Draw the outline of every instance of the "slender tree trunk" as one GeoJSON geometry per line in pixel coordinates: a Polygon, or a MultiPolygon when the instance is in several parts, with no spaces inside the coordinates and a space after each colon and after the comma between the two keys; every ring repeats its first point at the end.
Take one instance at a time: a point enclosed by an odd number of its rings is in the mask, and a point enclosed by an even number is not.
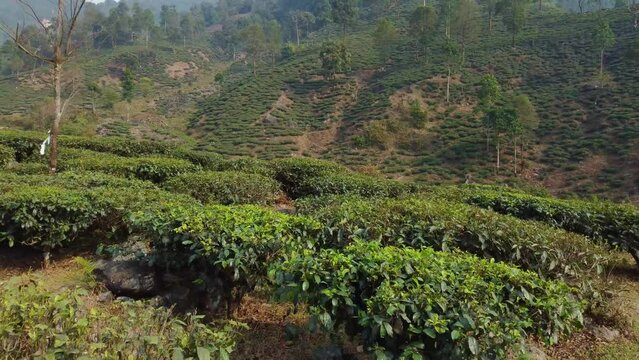
{"type": "Polygon", "coordinates": [[[603,71],[604,55],[604,50],[602,49],[600,53],[600,76],[603,75],[603,71]]]}
{"type": "Polygon", "coordinates": [[[253,57],[253,72],[254,78],[257,78],[256,71],[256,57],[253,57]]]}
{"type": "Polygon", "coordinates": [[[295,21],[296,35],[297,41],[297,45],[299,48],[300,44],[300,37],[299,26],[298,21],[295,21]]]}
{"type": "Polygon", "coordinates": [[[449,64],[448,69],[447,79],[446,96],[446,102],[449,103],[450,101],[450,92],[451,74],[451,68],[449,64]]]}
{"type": "Polygon", "coordinates": [[[59,130],[63,112],[61,95],[62,91],[61,79],[62,65],[61,63],[54,63],[53,67],[53,71],[55,94],[55,116],[51,132],[50,155],[50,173],[55,174],[57,171],[58,140],[59,130]]]}
{"type": "Polygon", "coordinates": [[[462,41],[461,52],[461,65],[463,66],[465,62],[465,41],[462,41]]]}
{"type": "Polygon", "coordinates": [[[517,145],[517,140],[515,137],[514,154],[514,172],[516,176],[518,173],[517,150],[518,150],[517,145]]]}
{"type": "Polygon", "coordinates": [[[512,47],[515,48],[516,44],[516,34],[513,30],[512,37],[512,47]]]}
{"type": "Polygon", "coordinates": [[[496,169],[496,173],[499,174],[500,166],[500,139],[498,134],[496,141],[497,141],[496,149],[497,155],[496,169]]]}
{"type": "Polygon", "coordinates": [[[492,34],[493,28],[493,14],[491,11],[489,14],[488,24],[489,34],[492,34]]]}

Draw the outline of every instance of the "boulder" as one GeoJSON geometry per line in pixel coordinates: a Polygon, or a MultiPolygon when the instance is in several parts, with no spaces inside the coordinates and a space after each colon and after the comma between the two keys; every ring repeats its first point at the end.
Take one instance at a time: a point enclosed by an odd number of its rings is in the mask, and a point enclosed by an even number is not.
{"type": "Polygon", "coordinates": [[[101,260],[96,263],[96,268],[94,272],[97,279],[105,284],[106,288],[116,296],[123,296],[135,298],[141,298],[153,296],[158,293],[158,280],[157,282],[155,271],[147,266],[135,260],[119,260],[113,261],[101,260]]]}

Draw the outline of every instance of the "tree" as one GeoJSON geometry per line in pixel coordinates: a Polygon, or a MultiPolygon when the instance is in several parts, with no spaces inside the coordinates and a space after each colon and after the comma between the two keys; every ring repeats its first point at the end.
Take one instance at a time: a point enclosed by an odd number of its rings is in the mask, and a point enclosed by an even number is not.
{"type": "Polygon", "coordinates": [[[639,30],[639,0],[624,0],[626,1],[626,5],[629,12],[633,18],[633,25],[635,30],[639,30]]]}
{"type": "Polygon", "coordinates": [[[458,0],[440,0],[439,7],[439,14],[440,18],[444,25],[445,35],[446,39],[449,39],[451,35],[451,28],[454,15],[454,11],[456,7],[458,0]]]}
{"type": "Polygon", "coordinates": [[[336,74],[346,72],[349,68],[351,60],[351,55],[344,43],[328,42],[323,45],[323,46],[320,52],[320,58],[322,65],[323,74],[326,80],[330,80],[335,78],[336,74]]]}
{"type": "Polygon", "coordinates": [[[595,47],[600,53],[600,76],[603,75],[604,53],[607,50],[613,47],[615,43],[615,35],[607,21],[600,21],[595,29],[593,36],[593,43],[595,47]]]}
{"type": "Polygon", "coordinates": [[[457,47],[453,41],[447,40],[444,44],[444,50],[446,61],[447,75],[446,98],[446,102],[449,103],[450,101],[450,90],[452,71],[454,65],[457,64],[458,58],[458,51],[457,47]]]}
{"type": "Polygon", "coordinates": [[[272,63],[274,66],[276,57],[281,53],[282,45],[282,28],[280,24],[277,20],[272,20],[267,23],[265,29],[266,47],[271,56],[272,60],[272,63]]]}
{"type": "Polygon", "coordinates": [[[474,41],[478,38],[481,30],[480,27],[480,10],[475,0],[459,0],[454,15],[452,23],[452,31],[461,47],[461,64],[463,65],[465,61],[465,51],[467,43],[474,41]]]}
{"type": "Polygon", "coordinates": [[[87,91],[91,99],[92,111],[93,115],[96,115],[97,113],[96,103],[98,98],[102,95],[102,90],[99,85],[95,82],[90,82],[86,84],[87,91]]]}
{"type": "Polygon", "coordinates": [[[515,144],[514,143],[515,170],[515,174],[518,174],[517,163],[517,148],[518,150],[517,141],[519,137],[521,141],[521,152],[523,157],[524,146],[526,139],[530,139],[534,137],[535,131],[539,126],[539,119],[534,106],[527,95],[521,94],[513,97],[513,106],[519,121],[519,125],[520,129],[519,136],[514,138],[515,144]]]}
{"type": "MultiPolygon", "coordinates": [[[[479,109],[484,112],[488,112],[501,98],[501,88],[498,81],[495,76],[491,74],[488,74],[483,76],[480,82],[480,88],[478,94],[480,102],[479,105],[479,109]]],[[[490,151],[490,142],[491,128],[486,126],[491,124],[484,122],[485,127],[484,127],[486,135],[486,152],[490,151]]]]}
{"type": "Polygon", "coordinates": [[[152,30],[155,26],[155,19],[153,13],[150,9],[143,9],[137,2],[133,6],[133,10],[132,21],[131,26],[132,30],[136,36],[143,39],[146,47],[148,48],[150,35],[152,30]]]}
{"type": "Polygon", "coordinates": [[[374,42],[376,48],[380,56],[381,60],[385,62],[389,60],[391,56],[393,48],[397,40],[397,31],[393,23],[389,20],[385,18],[378,21],[377,26],[373,34],[374,42]]]}
{"type": "Polygon", "coordinates": [[[253,24],[243,29],[240,33],[240,38],[246,50],[252,58],[253,68],[253,73],[254,77],[257,77],[256,68],[257,70],[257,60],[264,50],[265,48],[265,36],[264,32],[262,28],[259,24],[253,24]]]}
{"type": "Polygon", "coordinates": [[[496,146],[496,153],[497,157],[496,162],[496,171],[498,174],[501,166],[501,140],[504,135],[509,134],[517,134],[521,128],[517,115],[514,109],[501,107],[493,107],[484,115],[484,126],[492,131],[495,138],[496,146]]]}
{"type": "Polygon", "coordinates": [[[421,43],[426,49],[426,44],[428,44],[433,37],[437,24],[437,15],[435,9],[429,5],[422,6],[419,6],[416,10],[411,13],[409,20],[409,29],[411,36],[416,40],[417,48],[421,43]]]}
{"type": "MultiPolygon", "coordinates": [[[[57,0],[56,10],[57,14],[50,27],[26,0],[18,0],[47,36],[51,56],[46,56],[30,45],[28,40],[20,36],[20,24],[17,24],[15,34],[4,27],[1,28],[11,39],[20,50],[29,56],[49,64],[52,69],[53,85],[55,100],[55,117],[51,128],[50,157],[49,164],[51,173],[57,173],[58,147],[58,137],[60,130],[60,125],[65,111],[75,91],[63,101],[62,97],[63,87],[62,88],[63,67],[74,53],[72,37],[86,0],[57,0]]],[[[45,250],[45,264],[48,264],[49,252],[45,250]]]]}
{"type": "Polygon", "coordinates": [[[516,41],[516,36],[524,29],[527,20],[526,9],[529,0],[503,0],[498,7],[498,13],[502,14],[504,24],[512,36],[512,46],[515,47],[516,41]]]}
{"type": "Polygon", "coordinates": [[[298,47],[300,45],[301,33],[301,27],[305,25],[308,35],[308,28],[310,25],[315,23],[316,19],[312,13],[304,11],[297,10],[289,12],[289,16],[294,24],[297,43],[298,47]]]}
{"type": "Polygon", "coordinates": [[[130,113],[131,103],[134,97],[135,85],[135,80],[134,76],[132,72],[129,68],[126,68],[123,73],[122,84],[122,100],[127,102],[127,121],[130,121],[130,113]]]}
{"type": "Polygon", "coordinates": [[[342,29],[342,37],[344,38],[346,33],[346,29],[348,25],[352,24],[355,20],[357,16],[357,8],[355,0],[330,0],[331,12],[331,20],[337,24],[341,25],[342,29]]]}
{"type": "Polygon", "coordinates": [[[499,0],[482,0],[481,3],[483,6],[487,15],[488,19],[488,29],[490,34],[492,34],[493,29],[494,25],[494,18],[497,12],[498,8],[499,0]]]}

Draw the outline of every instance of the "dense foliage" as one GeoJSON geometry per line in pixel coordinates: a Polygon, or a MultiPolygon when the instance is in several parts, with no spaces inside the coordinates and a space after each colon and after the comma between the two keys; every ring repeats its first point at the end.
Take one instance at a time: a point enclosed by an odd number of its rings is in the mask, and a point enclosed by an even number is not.
{"type": "Polygon", "coordinates": [[[375,350],[380,358],[391,358],[391,354],[413,359],[432,358],[504,358],[509,347],[518,343],[528,334],[537,334],[550,343],[556,343],[562,334],[568,334],[582,325],[582,306],[572,298],[571,290],[564,283],[541,280],[533,273],[523,271],[501,264],[458,253],[440,253],[428,248],[420,251],[405,248],[383,247],[379,244],[356,242],[341,250],[306,251],[286,262],[271,272],[272,278],[284,288],[285,294],[310,303],[318,321],[329,329],[344,323],[348,333],[361,335],[366,345],[375,350]]]}
{"type": "Polygon", "coordinates": [[[15,160],[15,151],[11,148],[7,146],[0,144],[0,169],[4,167],[15,160]]]}
{"type": "Polygon", "coordinates": [[[169,309],[151,307],[139,302],[116,302],[103,306],[96,306],[83,299],[90,293],[80,288],[51,292],[41,283],[23,283],[17,278],[5,284],[0,284],[0,351],[3,357],[14,359],[23,358],[62,359],[121,359],[133,356],[157,359],[184,359],[189,358],[229,360],[229,355],[234,349],[239,330],[243,328],[241,324],[230,322],[218,325],[207,324],[200,315],[175,316],[169,309]]]}
{"type": "Polygon", "coordinates": [[[274,162],[275,174],[275,179],[282,183],[287,193],[294,198],[302,197],[310,194],[310,190],[306,187],[306,183],[312,179],[332,174],[349,172],[346,168],[335,163],[319,160],[307,158],[291,158],[287,159],[277,160],[274,162]]]}
{"type": "Polygon", "coordinates": [[[594,239],[604,239],[611,245],[619,247],[633,255],[639,266],[639,209],[631,205],[622,205],[600,201],[564,200],[513,193],[505,191],[481,191],[471,195],[466,199],[469,203],[528,220],[536,220],[545,222],[553,226],[577,233],[585,235],[594,239]]]}
{"type": "Polygon", "coordinates": [[[170,191],[189,195],[205,203],[229,205],[234,204],[270,204],[275,201],[280,187],[279,183],[267,177],[257,174],[237,172],[199,172],[184,174],[173,178],[164,184],[165,189],[170,191]]]}
{"type": "Polygon", "coordinates": [[[325,200],[326,206],[318,208],[305,206],[311,216],[323,225],[322,243],[329,247],[344,247],[356,239],[379,242],[385,245],[418,247],[429,247],[446,251],[458,249],[489,259],[511,263],[544,276],[566,280],[580,287],[586,297],[595,295],[592,282],[605,268],[609,258],[607,251],[581,236],[555,229],[541,223],[527,222],[463,204],[438,200],[433,201],[413,198],[397,200],[344,198],[335,197],[325,200]]]}

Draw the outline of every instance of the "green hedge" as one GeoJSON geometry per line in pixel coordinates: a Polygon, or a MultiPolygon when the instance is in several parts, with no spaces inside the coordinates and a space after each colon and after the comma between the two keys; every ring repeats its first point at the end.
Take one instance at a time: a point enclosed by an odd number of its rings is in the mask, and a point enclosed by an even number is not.
{"type": "Polygon", "coordinates": [[[129,179],[96,172],[64,172],[54,175],[20,175],[12,173],[1,173],[0,180],[0,190],[5,188],[5,191],[26,186],[52,186],[67,189],[86,190],[106,187],[115,188],[125,188],[130,190],[149,189],[157,189],[156,185],[150,182],[134,179],[129,179]]]}
{"type": "Polygon", "coordinates": [[[15,161],[15,151],[11,147],[0,144],[0,169],[3,168],[7,165],[14,161],[15,161]]]}
{"type": "Polygon", "coordinates": [[[513,346],[521,343],[527,335],[536,335],[553,345],[564,334],[568,334],[582,326],[583,305],[575,301],[570,288],[560,281],[545,281],[532,272],[523,271],[502,263],[496,263],[460,253],[437,252],[429,248],[419,251],[407,248],[383,247],[379,244],[356,242],[341,250],[324,249],[319,252],[306,251],[275,267],[270,273],[271,278],[279,285],[284,299],[294,298],[309,304],[316,320],[330,330],[343,324],[350,335],[359,334],[370,350],[374,350],[378,358],[451,358],[455,359],[478,358],[488,359],[503,358],[513,346]]]}
{"type": "Polygon", "coordinates": [[[31,282],[25,283],[16,278],[0,286],[0,352],[5,359],[120,359],[129,358],[135,354],[143,354],[144,358],[161,359],[209,358],[216,359],[228,359],[235,347],[239,332],[246,327],[233,321],[217,325],[205,323],[202,316],[190,315],[176,315],[166,308],[155,308],[139,302],[115,302],[99,306],[85,301],[89,291],[81,289],[68,289],[52,293],[43,284],[31,282]]]}
{"type": "Polygon", "coordinates": [[[414,192],[417,188],[412,184],[354,173],[333,173],[306,179],[299,183],[298,188],[299,193],[305,196],[346,195],[357,195],[367,197],[397,197],[414,192]]]}
{"type": "Polygon", "coordinates": [[[150,206],[160,206],[167,202],[174,204],[192,204],[195,200],[189,197],[177,195],[151,188],[147,189],[143,183],[138,188],[122,183],[120,188],[110,187],[116,184],[112,179],[100,179],[100,175],[75,176],[71,175],[66,180],[61,177],[50,181],[51,184],[67,186],[68,190],[58,186],[0,186],[3,191],[0,195],[0,242],[6,242],[10,245],[19,244],[44,250],[46,254],[53,249],[70,245],[77,239],[97,231],[108,234],[128,234],[127,223],[128,214],[150,206]],[[104,185],[90,190],[83,189],[85,184],[104,185]]]}
{"type": "Polygon", "coordinates": [[[71,151],[69,159],[60,159],[59,169],[61,172],[70,171],[94,171],[106,173],[118,176],[128,177],[151,181],[157,183],[163,182],[170,178],[175,176],[200,170],[200,167],[193,164],[185,160],[155,157],[139,158],[119,157],[119,156],[103,154],[89,151],[75,152],[71,151]]]}
{"type": "Polygon", "coordinates": [[[278,181],[283,184],[285,191],[293,198],[297,198],[309,195],[305,183],[312,178],[324,176],[331,174],[342,173],[349,173],[348,169],[335,163],[326,161],[308,158],[289,158],[272,161],[272,165],[275,170],[274,178],[278,181]]]}
{"type": "Polygon", "coordinates": [[[412,198],[397,200],[376,200],[333,198],[325,207],[311,212],[311,216],[324,225],[323,242],[330,247],[343,247],[358,238],[370,241],[378,241],[385,245],[420,247],[432,247],[438,250],[460,249],[487,258],[511,263],[544,276],[566,280],[580,287],[586,296],[598,295],[593,287],[593,282],[608,264],[609,252],[581,236],[553,228],[541,223],[528,222],[464,204],[441,201],[429,201],[412,198]]]}
{"type": "Polygon", "coordinates": [[[154,251],[150,261],[160,267],[181,270],[189,267],[203,273],[215,273],[215,278],[222,280],[227,290],[226,299],[228,305],[234,302],[231,296],[234,291],[237,296],[251,289],[266,276],[267,267],[279,258],[284,257],[294,248],[313,247],[320,227],[318,223],[307,218],[287,216],[268,209],[250,205],[229,207],[221,206],[183,206],[167,203],[165,206],[156,206],[133,214],[128,220],[129,226],[134,232],[141,234],[150,240],[154,251]]]}
{"type": "MultiPolygon", "coordinates": [[[[214,153],[190,150],[178,148],[170,144],[156,141],[137,141],[116,137],[94,138],[61,135],[58,140],[61,153],[65,149],[81,149],[127,157],[135,157],[157,155],[186,160],[194,164],[210,170],[217,170],[223,162],[222,156],[214,153]]],[[[30,132],[3,130],[0,133],[0,143],[12,147],[16,152],[16,158],[20,162],[35,158],[42,142],[46,138],[45,134],[30,132]]]]}
{"type": "Polygon", "coordinates": [[[164,184],[164,188],[170,191],[189,195],[199,200],[204,203],[230,205],[231,204],[271,204],[275,202],[280,187],[279,183],[267,177],[261,175],[255,174],[236,172],[196,172],[177,176],[168,181],[164,184]]]}
{"type": "Polygon", "coordinates": [[[2,170],[2,173],[10,173],[20,175],[50,174],[49,166],[47,164],[38,162],[23,162],[21,163],[12,163],[6,168],[2,170]]]}
{"type": "Polygon", "coordinates": [[[593,239],[604,239],[611,245],[629,252],[634,257],[639,267],[639,208],[632,205],[624,205],[601,201],[564,200],[500,191],[479,191],[467,197],[466,201],[471,204],[514,216],[522,219],[542,221],[556,227],[587,236],[593,239]]]}

